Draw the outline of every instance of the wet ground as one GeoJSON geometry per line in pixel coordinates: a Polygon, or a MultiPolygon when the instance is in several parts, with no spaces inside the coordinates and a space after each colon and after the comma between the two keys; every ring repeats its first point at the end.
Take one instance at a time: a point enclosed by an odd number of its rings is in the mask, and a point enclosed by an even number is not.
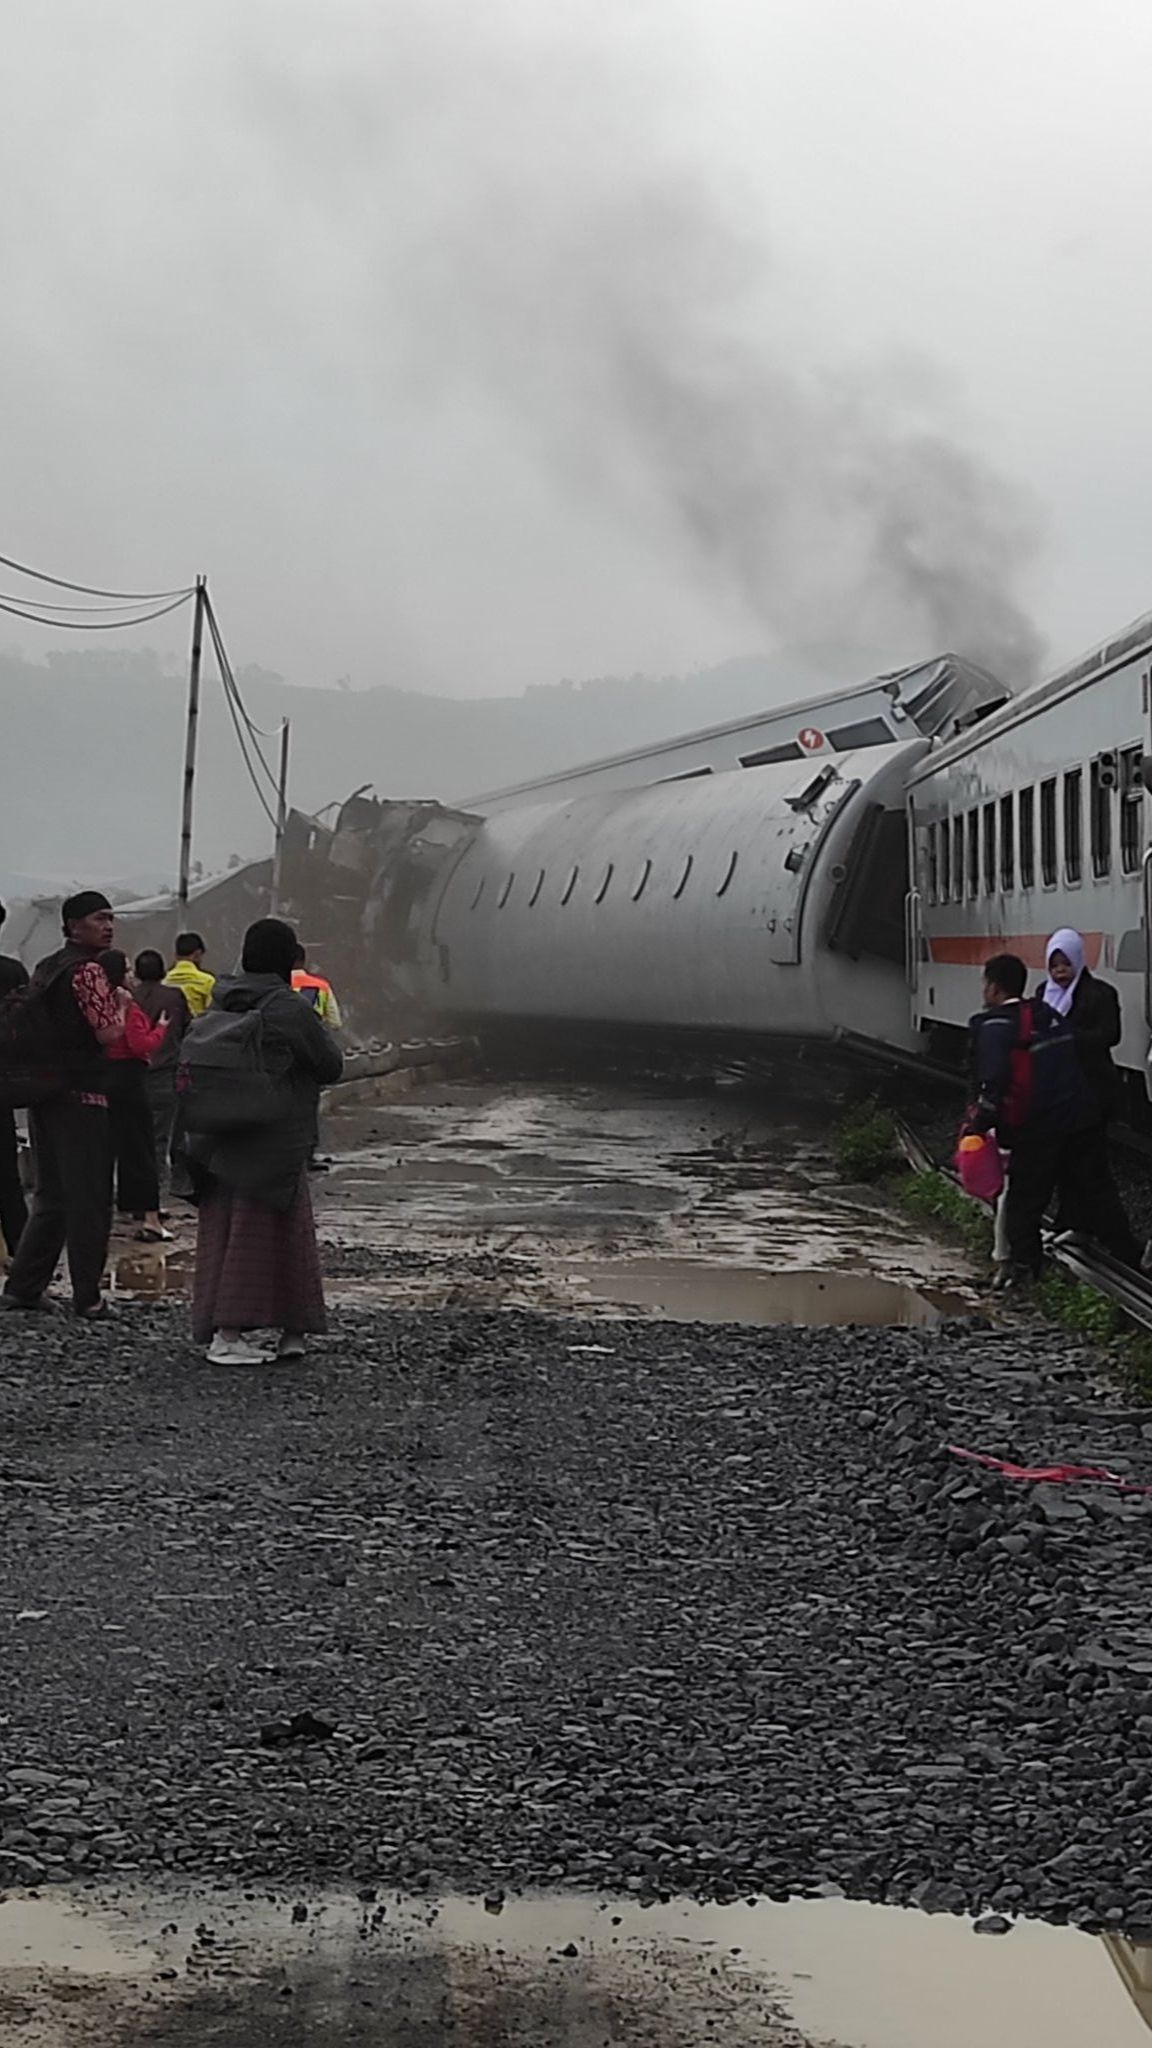
{"type": "MultiPolygon", "coordinates": [[[[974,1273],[958,1252],[910,1235],[907,1221],[865,1188],[844,1188],[829,1154],[827,1104],[815,1086],[806,1102],[791,1088],[678,1093],[588,1085],[492,1083],[452,1083],[397,1107],[357,1108],[329,1118],[324,1135],[333,1168],[314,1182],[332,1299],[412,1306],[506,1305],[582,1314],[646,1313],[709,1322],[926,1325],[972,1309],[974,1273]]],[[[115,1271],[120,1290],[147,1296],[184,1288],[191,1267],[187,1232],[170,1253],[133,1245],[121,1249],[115,1271]]]]}
{"type": "Polygon", "coordinates": [[[1141,2048],[1152,2028],[1152,1949],[1114,1939],[1093,1939],[1022,1921],[1005,1937],[976,1940],[966,1922],[838,1901],[719,1908],[674,1901],[644,1909],[627,1899],[546,1895],[502,1901],[452,1897],[428,1904],[382,1893],[372,1900],[335,1896],[274,1900],[140,1893],[102,1901],[62,1894],[0,1902],[0,2039],[38,2048],[100,2042],[103,2048],[204,2048],[584,2048],[999,2048],[1141,2048]]]}
{"type": "Polygon", "coordinates": [[[968,1263],[835,1174],[819,1084],[751,1093],[470,1081],[328,1119],[332,1171],[314,1181],[335,1327],[303,1371],[212,1375],[183,1335],[190,1248],[117,1247],[121,1325],[0,1332],[0,1419],[6,1560],[0,1627],[10,1678],[0,1734],[0,2041],[47,2048],[684,2048],[1133,2048],[1152,2037],[1152,1906],[1149,1514],[1142,1499],[1030,1496],[950,1464],[944,1443],[1043,1457],[1069,1452],[1144,1476],[1146,1423],[1100,1386],[1074,1344],[988,1330],[968,1263]]]}

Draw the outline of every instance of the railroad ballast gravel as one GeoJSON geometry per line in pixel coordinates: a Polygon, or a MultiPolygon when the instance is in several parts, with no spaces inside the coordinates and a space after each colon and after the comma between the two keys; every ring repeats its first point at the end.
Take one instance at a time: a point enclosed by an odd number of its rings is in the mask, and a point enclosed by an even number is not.
{"type": "Polygon", "coordinates": [[[1095,1383],[1087,1356],[1051,1333],[945,1326],[932,1332],[580,1323],[510,1313],[342,1312],[304,1366],[229,1373],[207,1368],[187,1341],[181,1308],[136,1308],[82,1331],[66,1318],[7,1320],[0,1332],[0,1419],[5,1681],[0,1730],[0,1884],[148,1875],[501,1891],[531,1884],[730,1897],[841,1889],[855,1897],[1075,1919],[1085,1925],[1152,1926],[1152,1496],[1000,1481],[949,1456],[949,1442],[1026,1460],[1088,1460],[1152,1478],[1152,1416],[1095,1383]]]}

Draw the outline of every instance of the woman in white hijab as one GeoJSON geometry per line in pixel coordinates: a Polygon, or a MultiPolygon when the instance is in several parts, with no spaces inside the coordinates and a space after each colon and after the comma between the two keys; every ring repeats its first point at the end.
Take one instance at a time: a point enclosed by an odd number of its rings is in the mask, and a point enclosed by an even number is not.
{"type": "Polygon", "coordinates": [[[1112,1176],[1107,1147],[1107,1122],[1118,1106],[1118,1084],[1111,1052],[1122,1036],[1119,1000],[1114,986],[1093,976],[1086,964],[1084,939],[1075,929],[1063,927],[1052,934],[1046,950],[1047,979],[1037,993],[1039,1000],[1070,1022],[1082,1068],[1098,1112],[1093,1126],[1078,1136],[1071,1154],[1071,1170],[1062,1174],[1058,1192],[1057,1229],[1098,1240],[1115,1257],[1131,1267],[1141,1267],[1143,1250],[1131,1227],[1112,1176]]]}

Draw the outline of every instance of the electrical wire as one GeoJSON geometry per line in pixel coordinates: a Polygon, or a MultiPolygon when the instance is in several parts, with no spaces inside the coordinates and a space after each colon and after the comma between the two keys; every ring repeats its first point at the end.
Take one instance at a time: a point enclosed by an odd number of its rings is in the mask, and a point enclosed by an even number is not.
{"type": "Polygon", "coordinates": [[[40,625],[49,625],[59,630],[75,630],[85,632],[97,630],[115,630],[143,624],[167,615],[186,604],[193,595],[192,589],[181,594],[175,601],[150,612],[132,617],[100,620],[66,619],[46,617],[0,599],[0,611],[19,617],[40,625]]]}
{"type": "Polygon", "coordinates": [[[225,686],[233,694],[239,714],[253,740],[263,739],[271,741],[279,738],[279,729],[270,731],[257,726],[251,718],[244,704],[235,675],[225,649],[210,597],[205,590],[205,606],[225,686]]]}
{"type": "Polygon", "coordinates": [[[246,735],[240,716],[247,717],[211,604],[205,593],[204,605],[225,699],[244,765],[257,797],[274,831],[278,830],[278,817],[269,804],[256,774],[249,752],[249,744],[253,746],[256,756],[278,797],[278,784],[259,751],[257,743],[246,735]]]}
{"type": "MultiPolygon", "coordinates": [[[[133,611],[139,610],[139,601],[109,604],[73,604],[52,600],[39,600],[19,594],[0,593],[0,601],[19,606],[25,606],[36,612],[56,613],[61,612],[86,614],[133,611]]],[[[50,618],[44,622],[52,623],[50,618]]]]}
{"type": "Polygon", "coordinates": [[[212,613],[210,601],[206,599],[206,609],[221,678],[229,707],[233,714],[234,722],[240,721],[247,732],[258,765],[262,768],[274,796],[279,797],[279,784],[260,747],[260,738],[275,738],[278,734],[266,733],[252,722],[245,706],[223,641],[218,622],[212,613]]]}
{"type": "Polygon", "coordinates": [[[171,598],[182,598],[192,594],[192,587],[161,592],[131,593],[83,585],[46,574],[0,554],[0,564],[34,580],[70,590],[81,594],[110,599],[126,599],[132,602],[158,602],[171,598]]]}

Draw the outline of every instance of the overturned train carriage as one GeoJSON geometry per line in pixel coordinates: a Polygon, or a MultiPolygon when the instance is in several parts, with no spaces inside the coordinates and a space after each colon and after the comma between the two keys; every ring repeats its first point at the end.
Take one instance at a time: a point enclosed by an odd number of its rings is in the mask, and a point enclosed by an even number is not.
{"type": "Polygon", "coordinates": [[[915,1043],[904,966],[904,907],[907,882],[904,786],[929,742],[919,738],[816,761],[790,759],[758,770],[508,810],[482,822],[454,813],[432,860],[419,838],[390,863],[389,893],[406,904],[405,935],[392,961],[412,996],[451,1024],[494,1032],[503,1024],[578,1023],[806,1037],[852,1034],[906,1048],[915,1043]]]}

